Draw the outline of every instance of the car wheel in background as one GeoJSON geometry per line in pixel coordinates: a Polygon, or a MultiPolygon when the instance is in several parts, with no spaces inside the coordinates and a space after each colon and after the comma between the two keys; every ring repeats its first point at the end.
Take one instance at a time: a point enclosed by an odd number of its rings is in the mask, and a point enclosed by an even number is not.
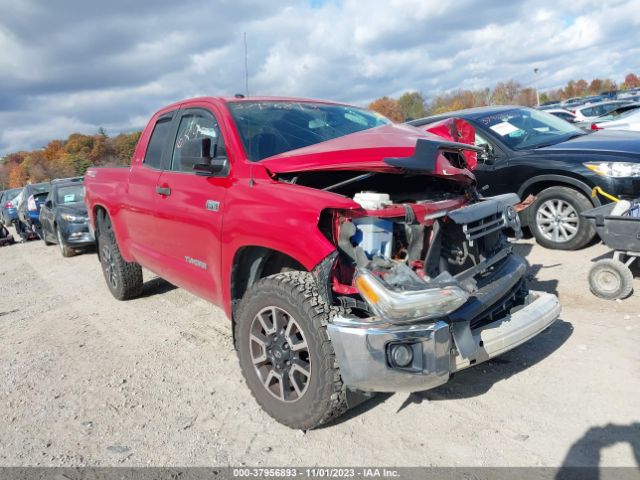
{"type": "MultiPolygon", "coordinates": [[[[75,255],[75,250],[69,247],[65,244],[59,227],[57,226],[56,228],[56,232],[57,242],[63,257],[71,257],[75,255]]],[[[46,239],[45,238],[45,243],[47,243],[46,239]]]]}
{"type": "Polygon", "coordinates": [[[143,283],[142,267],[139,264],[126,262],[123,258],[119,250],[111,222],[108,216],[102,214],[99,218],[99,227],[98,248],[99,256],[104,276],[108,287],[114,297],[119,300],[127,300],[139,296],[142,291],[143,283]]]}
{"type": "Polygon", "coordinates": [[[248,386],[258,404],[277,421],[292,428],[305,430],[317,427],[337,417],[346,410],[345,389],[339,371],[332,345],[326,330],[333,308],[322,299],[312,273],[292,271],[278,274],[262,279],[249,289],[239,304],[235,318],[235,336],[241,370],[248,386]]]}
{"type": "Polygon", "coordinates": [[[559,186],[554,186],[546,189],[539,193],[535,201],[528,210],[528,226],[539,244],[547,248],[563,250],[574,250],[582,247],[592,240],[596,232],[592,224],[580,216],[583,211],[593,208],[590,200],[581,193],[571,188],[559,186]]]}

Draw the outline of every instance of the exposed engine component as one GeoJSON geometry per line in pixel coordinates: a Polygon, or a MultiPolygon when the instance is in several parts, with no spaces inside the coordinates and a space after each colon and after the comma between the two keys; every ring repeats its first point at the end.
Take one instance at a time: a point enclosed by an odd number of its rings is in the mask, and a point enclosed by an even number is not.
{"type": "Polygon", "coordinates": [[[353,198],[353,200],[367,210],[378,210],[392,204],[392,202],[389,194],[383,193],[364,191],[356,194],[353,198]]]}

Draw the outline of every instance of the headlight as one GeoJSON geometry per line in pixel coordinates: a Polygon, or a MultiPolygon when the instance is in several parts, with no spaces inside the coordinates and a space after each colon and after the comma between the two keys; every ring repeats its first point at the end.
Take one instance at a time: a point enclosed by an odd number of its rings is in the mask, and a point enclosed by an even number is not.
{"type": "Polygon", "coordinates": [[[449,314],[464,304],[470,296],[467,292],[456,286],[449,286],[433,288],[428,288],[424,290],[396,292],[386,288],[378,278],[367,270],[358,270],[355,282],[356,287],[362,296],[372,308],[377,315],[389,321],[402,321],[437,318],[449,314]]]}
{"type": "Polygon", "coordinates": [[[603,176],[615,178],[630,177],[640,177],[640,164],[627,162],[590,162],[586,163],[583,163],[584,166],[598,174],[603,176]]]}
{"type": "Polygon", "coordinates": [[[65,213],[61,213],[60,215],[62,219],[63,219],[69,222],[75,223],[79,223],[86,222],[89,218],[85,216],[78,216],[70,214],[65,213]]]}

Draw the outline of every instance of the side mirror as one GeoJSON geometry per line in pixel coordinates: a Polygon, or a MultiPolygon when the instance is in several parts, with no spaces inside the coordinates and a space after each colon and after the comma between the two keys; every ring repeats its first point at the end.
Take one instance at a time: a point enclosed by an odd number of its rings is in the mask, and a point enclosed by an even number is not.
{"type": "Polygon", "coordinates": [[[216,158],[218,147],[217,140],[210,137],[200,137],[202,138],[191,139],[184,143],[180,160],[182,166],[191,168],[197,175],[212,176],[219,174],[225,170],[228,164],[228,159],[224,157],[216,158]]]}
{"type": "Polygon", "coordinates": [[[495,153],[494,149],[492,145],[488,143],[484,143],[479,147],[483,149],[483,152],[478,154],[478,158],[485,164],[490,164],[494,163],[495,159],[495,153]]]}
{"type": "Polygon", "coordinates": [[[52,201],[53,200],[47,200],[44,205],[46,209],[52,209],[53,206],[52,201]]]}

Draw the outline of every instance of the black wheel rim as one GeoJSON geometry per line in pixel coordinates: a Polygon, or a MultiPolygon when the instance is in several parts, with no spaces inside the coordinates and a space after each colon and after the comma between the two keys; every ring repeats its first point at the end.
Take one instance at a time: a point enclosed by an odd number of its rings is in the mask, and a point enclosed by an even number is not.
{"type": "Polygon", "coordinates": [[[101,250],[101,258],[105,277],[110,286],[115,289],[118,285],[115,265],[115,261],[112,254],[111,250],[108,245],[104,245],[101,250]]]}
{"type": "Polygon", "coordinates": [[[311,363],[308,344],[301,328],[297,321],[286,311],[278,307],[273,306],[262,309],[253,319],[250,328],[249,349],[255,372],[265,389],[278,400],[288,403],[296,402],[306,393],[311,377],[311,363]]]}

